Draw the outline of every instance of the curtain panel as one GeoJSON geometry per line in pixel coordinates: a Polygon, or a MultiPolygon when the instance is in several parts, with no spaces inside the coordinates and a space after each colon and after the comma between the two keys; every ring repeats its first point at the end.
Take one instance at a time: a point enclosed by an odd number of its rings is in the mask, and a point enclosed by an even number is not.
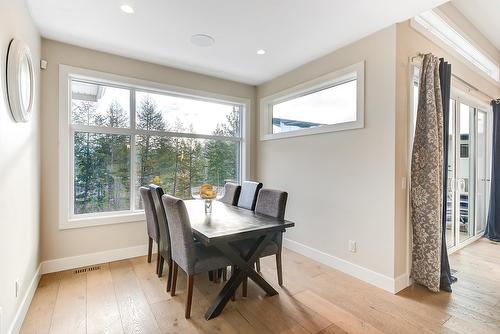
{"type": "Polygon", "coordinates": [[[441,274],[440,289],[448,292],[452,292],[451,286],[457,279],[451,275],[451,271],[449,263],[446,238],[447,211],[448,189],[448,165],[449,131],[450,109],[451,83],[451,65],[442,58],[441,57],[439,67],[443,114],[443,191],[442,210],[441,257],[441,274]]]}
{"type": "Polygon", "coordinates": [[[428,53],[423,57],[420,81],[419,96],[416,124],[411,163],[410,217],[413,229],[413,247],[411,276],[415,282],[425,286],[432,291],[438,292],[440,288],[441,274],[442,231],[443,183],[443,111],[439,69],[439,58],[428,53]]]}
{"type": "Polygon", "coordinates": [[[500,242],[500,100],[492,101],[493,113],[493,125],[492,158],[491,181],[490,202],[486,228],[484,236],[493,241],[500,242]]]}

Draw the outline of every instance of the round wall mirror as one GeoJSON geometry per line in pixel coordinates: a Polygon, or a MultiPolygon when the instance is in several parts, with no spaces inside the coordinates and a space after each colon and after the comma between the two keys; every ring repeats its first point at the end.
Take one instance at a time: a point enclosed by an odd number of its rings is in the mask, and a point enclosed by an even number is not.
{"type": "Polygon", "coordinates": [[[14,38],[9,45],[7,60],[7,90],[10,109],[14,119],[18,122],[27,122],[31,116],[34,100],[35,85],[34,76],[34,69],[30,51],[28,46],[24,43],[14,38]]]}

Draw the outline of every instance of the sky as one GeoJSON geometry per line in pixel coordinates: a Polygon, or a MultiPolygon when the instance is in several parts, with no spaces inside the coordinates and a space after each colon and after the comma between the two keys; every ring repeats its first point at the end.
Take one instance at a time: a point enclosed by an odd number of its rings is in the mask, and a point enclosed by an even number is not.
{"type": "Polygon", "coordinates": [[[324,124],[337,124],[356,120],[356,93],[357,81],[355,80],[349,82],[326,89],[317,92],[276,104],[273,107],[273,117],[324,124]]]}
{"type": "MultiPolygon", "coordinates": [[[[172,128],[178,118],[179,118],[187,130],[189,125],[193,124],[194,133],[201,134],[211,135],[216,128],[218,123],[227,123],[226,116],[232,113],[233,105],[197,100],[174,96],[136,91],[136,105],[139,109],[141,99],[149,95],[154,100],[167,123],[172,128]]],[[[104,93],[97,103],[97,113],[104,115],[113,101],[118,101],[129,117],[130,94],[130,90],[112,87],[105,87],[104,93]]],[[[78,83],[78,86],[74,85],[73,90],[82,93],[96,94],[96,86],[92,84],[78,83]]]]}

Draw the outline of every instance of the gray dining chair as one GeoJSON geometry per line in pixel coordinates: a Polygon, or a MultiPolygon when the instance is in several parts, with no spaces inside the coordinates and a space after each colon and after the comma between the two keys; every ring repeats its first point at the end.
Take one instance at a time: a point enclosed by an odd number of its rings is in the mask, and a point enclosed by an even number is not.
{"type": "MultiPolygon", "coordinates": [[[[149,239],[148,245],[148,249],[147,262],[150,263],[151,261],[152,253],[153,241],[157,243],[159,252],[159,238],[160,234],[159,229],[157,217],[153,207],[151,192],[149,188],[145,187],[140,187],[140,192],[143,203],[146,216],[147,231],[149,239]]],[[[158,274],[159,264],[159,256],[157,258],[156,271],[158,274]]]]}
{"type": "MultiPolygon", "coordinates": [[[[284,220],[286,205],[288,194],[289,193],[277,190],[263,188],[259,192],[258,197],[256,202],[255,213],[270,216],[278,219],[279,220],[284,220]]],[[[278,281],[279,285],[283,286],[282,261],[282,247],[283,233],[279,232],[274,236],[272,240],[264,249],[260,256],[263,257],[274,255],[276,256],[276,262],[278,281]]],[[[255,243],[255,239],[246,239],[234,244],[242,254],[247,254],[251,248],[255,243]]],[[[247,292],[246,286],[247,286],[245,279],[243,282],[243,296],[246,296],[247,292]]],[[[259,258],[256,262],[256,270],[260,273],[260,261],[259,258]]]]}
{"type": "Polygon", "coordinates": [[[237,184],[229,182],[227,182],[224,186],[224,196],[218,200],[221,201],[221,202],[235,206],[237,205],[241,190],[241,186],[237,184]]]}
{"type": "Polygon", "coordinates": [[[254,211],[258,194],[263,185],[263,184],[259,182],[249,181],[245,181],[242,183],[240,195],[236,206],[247,209],[254,211]]]}
{"type": "Polygon", "coordinates": [[[163,203],[161,198],[164,194],[163,188],[160,186],[154,184],[150,184],[149,187],[151,191],[153,206],[156,214],[159,227],[160,236],[159,249],[159,258],[158,277],[161,277],[163,273],[163,267],[166,260],[168,266],[167,287],[167,291],[170,291],[171,287],[172,273],[172,267],[171,248],[170,239],[167,220],[166,219],[166,215],[163,203]]]}
{"type": "Polygon", "coordinates": [[[171,296],[175,296],[178,267],[185,271],[187,275],[187,300],[185,312],[185,318],[190,318],[194,279],[194,275],[211,271],[231,265],[230,260],[226,258],[223,254],[213,247],[205,247],[200,243],[195,243],[187,210],[184,201],[178,198],[168,195],[163,195],[162,200],[165,208],[169,229],[171,244],[171,251],[173,266],[173,273],[171,291],[171,296]]]}

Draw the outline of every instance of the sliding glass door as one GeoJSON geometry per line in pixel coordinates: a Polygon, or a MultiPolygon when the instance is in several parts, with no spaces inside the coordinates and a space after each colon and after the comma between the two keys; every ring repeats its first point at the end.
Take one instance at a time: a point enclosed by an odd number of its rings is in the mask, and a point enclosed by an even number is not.
{"type": "Polygon", "coordinates": [[[450,113],[448,159],[447,220],[446,228],[447,244],[449,248],[458,247],[483,231],[486,223],[487,193],[487,121],[486,112],[466,102],[452,99],[450,103],[450,113]]]}
{"type": "Polygon", "coordinates": [[[475,218],[476,223],[475,234],[481,234],[485,231],[487,216],[489,182],[490,180],[488,175],[487,134],[487,115],[485,111],[477,110],[476,131],[476,220],[475,218]]]}
{"type": "MultiPolygon", "coordinates": [[[[448,170],[446,210],[446,236],[447,246],[453,251],[465,245],[484,233],[487,217],[489,198],[490,178],[490,163],[491,149],[490,144],[491,130],[487,120],[492,117],[487,112],[487,106],[483,107],[469,95],[453,87],[449,110],[448,150],[448,170]]],[[[409,107],[411,111],[409,119],[409,153],[412,148],[417,115],[420,74],[419,66],[412,65],[410,73],[410,103],[409,107]]],[[[407,162],[411,165],[411,159],[407,162]]]]}

